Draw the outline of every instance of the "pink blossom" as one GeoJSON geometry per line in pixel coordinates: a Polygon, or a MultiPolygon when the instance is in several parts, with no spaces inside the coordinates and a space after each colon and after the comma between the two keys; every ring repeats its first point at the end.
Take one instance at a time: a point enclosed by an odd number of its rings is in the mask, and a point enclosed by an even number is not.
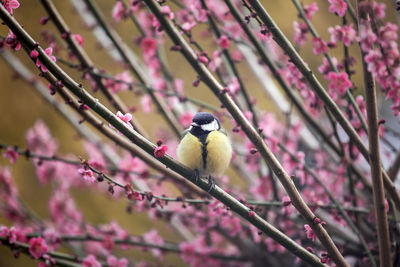
{"type": "Polygon", "coordinates": [[[73,37],[80,46],[83,46],[84,42],[84,41],[83,37],[79,34],[73,34],[73,37]]]}
{"type": "Polygon", "coordinates": [[[147,165],[139,158],[137,157],[131,157],[133,156],[129,153],[128,153],[123,157],[122,157],[118,163],[119,168],[124,171],[127,172],[131,172],[133,171],[139,173],[143,173],[149,170],[148,169],[147,165]]]}
{"type": "MultiPolygon", "coordinates": [[[[332,71],[334,71],[331,66],[329,61],[328,61],[325,56],[323,59],[323,63],[322,65],[318,67],[318,71],[322,74],[323,74],[326,79],[327,79],[327,74],[332,71]]],[[[340,69],[338,61],[336,57],[331,57],[331,60],[334,66],[338,69],[340,69]]]]}
{"type": "Polygon", "coordinates": [[[379,19],[383,19],[385,16],[385,11],[386,7],[385,3],[379,3],[374,1],[373,4],[373,13],[375,17],[379,19]]]}
{"type": "Polygon", "coordinates": [[[238,80],[237,77],[233,77],[232,81],[228,84],[228,87],[227,85],[229,91],[232,95],[236,95],[240,90],[240,88],[241,88],[238,80]]]}
{"type": "Polygon", "coordinates": [[[124,122],[131,128],[133,128],[133,126],[129,123],[132,119],[132,115],[130,113],[122,114],[122,112],[118,111],[116,114],[116,116],[124,122]]]}
{"type": "Polygon", "coordinates": [[[328,89],[334,91],[334,92],[338,92],[342,95],[344,95],[348,89],[352,87],[352,84],[348,77],[347,73],[343,72],[338,73],[331,71],[333,72],[328,73],[328,78],[330,81],[328,87],[328,89]]]}
{"type": "Polygon", "coordinates": [[[21,242],[25,243],[27,240],[26,236],[25,235],[22,230],[22,229],[12,226],[9,230],[9,243],[12,244],[16,242],[21,242]]]}
{"type": "Polygon", "coordinates": [[[318,37],[314,38],[312,43],[313,47],[313,52],[315,55],[324,54],[327,52],[327,46],[325,42],[320,38],[316,38],[318,37]]]}
{"type": "Polygon", "coordinates": [[[229,39],[226,35],[222,35],[218,40],[218,45],[223,49],[228,49],[230,44],[230,40],[229,39]]]}
{"type": "Polygon", "coordinates": [[[364,59],[367,64],[367,67],[368,71],[372,73],[375,77],[377,76],[386,75],[387,71],[386,66],[382,57],[382,53],[381,53],[380,49],[376,48],[377,49],[372,49],[365,55],[364,59]]]}
{"type": "Polygon", "coordinates": [[[42,255],[48,251],[48,247],[45,241],[45,240],[40,237],[36,237],[38,238],[31,238],[29,241],[30,246],[29,249],[30,254],[36,259],[39,259],[42,255]]]}
{"type": "Polygon", "coordinates": [[[311,20],[313,15],[319,10],[318,6],[316,2],[312,2],[311,4],[304,6],[304,8],[303,8],[305,13],[308,20],[311,20]]]}
{"type": "Polygon", "coordinates": [[[347,5],[344,0],[328,0],[329,4],[330,2],[329,12],[334,13],[335,13],[341,17],[343,17],[347,9],[347,5]]]}
{"type": "Polygon", "coordinates": [[[293,24],[294,32],[294,36],[293,38],[295,43],[296,43],[301,46],[308,40],[308,29],[306,23],[302,22],[300,24],[296,21],[294,21],[293,24]]]}
{"type": "Polygon", "coordinates": [[[189,127],[195,114],[194,113],[189,111],[186,111],[182,113],[179,119],[179,121],[181,124],[185,129],[189,127]]]}
{"type": "Polygon", "coordinates": [[[133,82],[133,80],[131,76],[128,71],[125,71],[121,73],[116,75],[115,74],[115,78],[120,81],[111,80],[113,79],[108,79],[107,82],[106,86],[109,87],[111,87],[111,89],[114,93],[118,93],[120,91],[125,91],[129,89],[130,89],[130,84],[134,83],[133,82]]]}
{"type": "Polygon", "coordinates": [[[18,1],[19,0],[3,0],[2,3],[6,10],[11,14],[13,14],[13,9],[17,9],[20,5],[18,1]]]}
{"type": "Polygon", "coordinates": [[[317,237],[310,226],[307,224],[304,225],[304,226],[307,237],[307,238],[313,240],[311,241],[315,241],[317,237]]]}
{"type": "Polygon", "coordinates": [[[203,63],[204,64],[208,64],[209,60],[208,60],[207,56],[203,55],[199,55],[198,58],[199,62],[203,63]]]}
{"type": "Polygon", "coordinates": [[[126,258],[122,258],[118,260],[115,256],[111,255],[107,257],[107,263],[109,267],[127,267],[128,265],[128,260],[126,258]]]}
{"type": "Polygon", "coordinates": [[[84,141],[83,144],[84,149],[88,157],[90,166],[91,166],[96,169],[101,170],[103,170],[105,165],[106,165],[106,161],[103,155],[97,146],[91,142],[87,141],[84,141]]]}
{"type": "Polygon", "coordinates": [[[381,43],[384,48],[391,48],[392,42],[396,42],[398,37],[397,32],[398,28],[397,25],[388,22],[383,26],[379,27],[379,35],[381,43]]]}
{"type": "Polygon", "coordinates": [[[173,13],[168,5],[163,5],[162,7],[161,5],[161,10],[162,14],[167,16],[169,20],[173,20],[175,16],[174,17],[174,13],[173,13]]]}
{"type": "Polygon", "coordinates": [[[99,262],[93,254],[90,254],[83,260],[82,265],[85,267],[102,267],[101,263],[99,262]]]}
{"type": "MultiPolygon", "coordinates": [[[[52,55],[53,50],[54,49],[50,47],[45,49],[45,52],[50,59],[54,62],[56,62],[56,58],[52,55]]],[[[41,63],[39,59],[37,59],[36,64],[36,66],[41,68],[42,72],[47,72],[47,68],[41,63]]]]}
{"type": "Polygon", "coordinates": [[[8,238],[9,234],[9,230],[8,230],[7,226],[1,225],[0,228],[0,237],[4,238],[8,238]]]}
{"type": "Polygon", "coordinates": [[[72,198],[67,190],[55,190],[49,201],[49,208],[51,219],[55,223],[61,228],[60,231],[68,231],[69,233],[74,232],[73,228],[68,229],[72,224],[65,222],[74,222],[74,225],[79,225],[82,221],[82,215],[76,206],[73,198],[72,198]]]}
{"type": "MultiPolygon", "coordinates": [[[[164,239],[159,235],[157,230],[154,229],[149,232],[145,233],[143,236],[144,241],[150,243],[158,245],[164,245],[164,239]]],[[[161,250],[157,249],[151,249],[152,254],[156,257],[160,259],[164,258],[163,257],[163,254],[161,250]]]]}
{"type": "Polygon", "coordinates": [[[3,157],[7,159],[13,164],[15,163],[19,155],[18,152],[14,149],[10,147],[7,147],[6,152],[4,152],[3,157]]]}
{"type": "Polygon", "coordinates": [[[58,178],[61,176],[60,170],[65,167],[62,163],[58,162],[43,162],[43,163],[36,167],[35,173],[40,183],[44,185],[48,184],[49,182],[58,178]]]}
{"type": "Polygon", "coordinates": [[[152,100],[150,96],[146,94],[146,95],[143,96],[140,101],[142,108],[143,112],[146,113],[150,113],[151,111],[151,106],[152,100]]]}
{"type": "Polygon", "coordinates": [[[80,168],[79,170],[78,168],[78,173],[82,176],[85,181],[92,183],[96,182],[96,178],[95,178],[93,173],[90,169],[84,168],[80,168]]]}
{"type": "Polygon", "coordinates": [[[255,217],[255,212],[253,210],[249,210],[248,213],[249,217],[251,218],[255,217]]]}
{"type": "Polygon", "coordinates": [[[17,51],[21,48],[21,44],[18,42],[17,38],[14,33],[10,30],[9,29],[9,33],[5,40],[5,44],[9,47],[17,51]]]}
{"type": "Polygon", "coordinates": [[[140,46],[145,56],[149,56],[147,57],[153,56],[156,54],[157,48],[157,43],[155,39],[151,37],[144,37],[141,41],[140,46]]]}
{"type": "Polygon", "coordinates": [[[228,230],[229,235],[233,237],[242,232],[243,230],[241,225],[240,220],[238,217],[230,216],[223,216],[221,219],[220,225],[225,229],[228,230]]]}
{"type": "Polygon", "coordinates": [[[240,62],[243,58],[243,54],[238,50],[234,50],[231,54],[232,58],[235,62],[240,62]]]}
{"type": "Polygon", "coordinates": [[[38,51],[35,49],[33,49],[30,53],[30,57],[33,59],[37,59],[39,55],[38,51]]]}
{"type": "Polygon", "coordinates": [[[197,23],[193,21],[189,22],[186,22],[182,24],[182,29],[187,32],[188,32],[197,25],[197,23]]]}
{"type": "Polygon", "coordinates": [[[50,250],[55,249],[55,247],[60,245],[61,243],[61,239],[59,234],[54,228],[50,227],[51,228],[47,228],[43,233],[43,236],[50,249],[50,250]]]}
{"type": "Polygon", "coordinates": [[[185,263],[187,263],[191,261],[196,255],[196,250],[197,246],[194,244],[187,242],[181,242],[180,245],[180,255],[185,263]]]}
{"type": "Polygon", "coordinates": [[[156,147],[154,151],[154,156],[158,158],[163,157],[168,149],[169,148],[165,145],[161,145],[161,146],[156,147]]]}
{"type": "MultiPolygon", "coordinates": [[[[222,60],[220,56],[220,52],[219,50],[215,50],[212,55],[212,58],[210,64],[209,63],[209,68],[213,71],[214,71],[218,68],[219,68],[222,62],[222,60]]],[[[200,82],[200,80],[196,80],[199,82],[200,82]]]]}
{"type": "Polygon", "coordinates": [[[331,26],[328,30],[331,35],[331,42],[334,43],[339,42],[337,41],[343,42],[344,45],[348,47],[349,46],[354,42],[357,41],[357,33],[355,29],[353,28],[353,24],[349,24],[351,25],[343,25],[343,27],[336,25],[333,29],[331,26]]]}
{"type": "Polygon", "coordinates": [[[112,18],[117,22],[121,21],[125,16],[125,9],[123,3],[119,1],[117,1],[112,10],[112,18]]]}

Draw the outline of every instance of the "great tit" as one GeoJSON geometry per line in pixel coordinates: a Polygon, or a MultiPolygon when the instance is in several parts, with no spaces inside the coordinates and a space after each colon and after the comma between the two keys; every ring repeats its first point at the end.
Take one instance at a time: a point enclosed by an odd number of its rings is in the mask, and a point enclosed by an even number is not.
{"type": "Polygon", "coordinates": [[[178,159],[184,164],[195,171],[196,181],[202,176],[208,177],[208,181],[210,186],[209,191],[215,186],[215,183],[211,176],[220,177],[229,165],[232,155],[232,150],[231,143],[225,132],[221,128],[219,120],[211,114],[207,112],[199,112],[194,116],[190,127],[185,131],[177,150],[178,159]]]}

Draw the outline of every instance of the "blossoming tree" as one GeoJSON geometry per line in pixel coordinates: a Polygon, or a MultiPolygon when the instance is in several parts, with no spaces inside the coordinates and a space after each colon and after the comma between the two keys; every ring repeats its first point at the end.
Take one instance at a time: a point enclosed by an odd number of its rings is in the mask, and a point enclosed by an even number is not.
{"type": "Polygon", "coordinates": [[[394,5],[371,1],[332,0],[315,2],[292,0],[292,7],[299,17],[285,17],[293,26],[294,36],[287,36],[270,15],[270,6],[283,4],[277,1],[239,0],[115,0],[112,10],[100,9],[96,0],[69,0],[85,26],[76,32],[71,30],[66,15],[52,0],[39,1],[46,15],[36,19],[43,29],[43,42],[31,33],[30,25],[21,25],[20,3],[16,0],[0,0],[0,17],[3,23],[0,38],[0,56],[19,78],[26,81],[25,87],[33,89],[78,132],[84,154],[66,155],[59,152],[59,144],[65,142],[53,135],[49,127],[40,119],[25,132],[26,144],[8,144],[0,139],[0,148],[8,166],[0,166],[0,216],[6,223],[0,226],[0,246],[9,248],[15,255],[26,254],[41,266],[162,266],[175,264],[201,266],[400,266],[400,236],[399,225],[400,195],[396,180],[400,166],[399,124],[400,100],[400,64],[398,46],[397,25],[386,20],[386,11],[400,9],[398,1],[394,5]],[[181,135],[197,111],[211,111],[223,124],[232,140],[234,155],[228,172],[222,177],[216,177],[217,186],[210,190],[206,179],[196,179],[194,172],[175,159],[175,150],[181,135]],[[95,188],[98,194],[111,196],[110,201],[125,201],[121,208],[132,214],[132,226],[137,222],[139,213],[149,218],[152,230],[140,235],[119,224],[110,212],[106,225],[89,222],[76,202],[73,191],[78,188],[88,190],[95,188]],[[47,201],[49,217],[38,216],[34,209],[23,201],[12,175],[13,165],[24,158],[32,162],[37,180],[42,186],[51,185],[51,195],[47,201]],[[117,67],[102,69],[90,54],[91,47],[82,36],[90,34],[98,42],[97,49],[117,67]],[[314,17],[318,14],[335,16],[335,24],[321,30],[314,17]],[[196,91],[201,95],[216,96],[219,106],[190,95],[196,91]],[[129,23],[130,41],[122,37],[116,26],[129,23]],[[150,128],[143,125],[148,116],[159,116],[162,122],[150,128]],[[165,226],[176,238],[172,241],[164,237],[159,225],[165,226]],[[274,105],[274,112],[264,109],[262,94],[274,105]],[[152,257],[128,256],[137,250],[151,252],[152,257]],[[179,58],[179,65],[169,65],[169,58],[179,58]],[[175,255],[178,261],[168,262],[165,255],[175,255]],[[133,96],[135,105],[130,107],[126,99],[133,96]],[[54,26],[54,31],[44,30],[54,26]]]}

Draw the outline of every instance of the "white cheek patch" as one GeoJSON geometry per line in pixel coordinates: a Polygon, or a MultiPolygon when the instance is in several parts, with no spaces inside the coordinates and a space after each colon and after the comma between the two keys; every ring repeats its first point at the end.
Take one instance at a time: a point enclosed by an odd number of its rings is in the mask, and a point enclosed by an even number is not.
{"type": "Polygon", "coordinates": [[[217,121],[215,120],[213,120],[213,121],[207,124],[201,125],[201,129],[204,131],[208,131],[219,130],[219,125],[217,121]]]}

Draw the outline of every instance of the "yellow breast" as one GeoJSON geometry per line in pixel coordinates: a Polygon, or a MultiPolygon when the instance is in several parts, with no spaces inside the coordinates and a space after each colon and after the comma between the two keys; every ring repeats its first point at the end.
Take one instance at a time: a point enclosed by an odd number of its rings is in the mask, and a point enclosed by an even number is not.
{"type": "Polygon", "coordinates": [[[187,133],[183,138],[180,143],[177,149],[177,154],[178,160],[188,167],[194,170],[194,169],[198,169],[199,171],[201,170],[203,161],[202,160],[202,143],[198,140],[199,139],[190,133],[187,133]]]}
{"type": "Polygon", "coordinates": [[[217,176],[221,176],[229,165],[232,155],[232,149],[230,141],[228,137],[224,133],[217,131],[212,131],[208,136],[206,140],[207,146],[207,173],[213,174],[217,176]]]}
{"type": "Polygon", "coordinates": [[[181,141],[177,149],[178,160],[190,168],[199,170],[201,175],[212,175],[221,176],[229,165],[232,155],[232,147],[229,138],[221,132],[217,131],[212,131],[207,137],[205,141],[206,147],[206,164],[204,164],[203,157],[202,143],[199,139],[190,133],[187,133],[181,141]]]}

